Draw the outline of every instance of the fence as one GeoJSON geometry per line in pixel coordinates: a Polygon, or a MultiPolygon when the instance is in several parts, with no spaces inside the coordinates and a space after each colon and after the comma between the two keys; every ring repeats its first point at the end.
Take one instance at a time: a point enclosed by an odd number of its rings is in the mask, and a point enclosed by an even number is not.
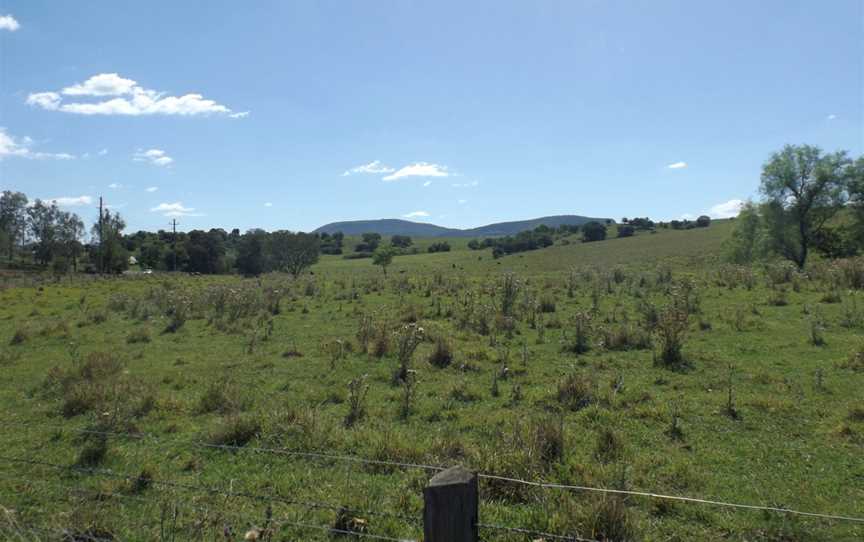
{"type": "MultiPolygon", "coordinates": [[[[349,462],[408,469],[421,469],[433,474],[423,490],[423,517],[418,517],[379,510],[350,508],[341,504],[312,501],[167,480],[148,479],[147,483],[151,486],[196,493],[256,500],[271,505],[275,503],[307,510],[328,510],[345,517],[379,517],[422,526],[425,542],[476,542],[482,539],[481,533],[497,533],[550,541],[597,542],[574,534],[549,533],[520,527],[481,522],[480,480],[526,485],[549,490],[583,492],[666,500],[738,510],[746,510],[813,518],[826,521],[864,524],[864,517],[803,511],[773,506],[734,503],[699,498],[640,491],[572,485],[534,481],[469,471],[459,466],[446,468],[440,466],[372,459],[326,452],[218,445],[201,442],[189,442],[182,445],[229,451],[245,451],[331,461],[349,462]]],[[[397,538],[368,532],[366,525],[346,524],[327,525],[315,524],[289,517],[268,518],[268,529],[287,527],[367,539],[406,542],[408,537],[397,538]]],[[[32,458],[0,456],[0,461],[9,465],[46,467],[53,470],[78,473],[135,483],[139,475],[99,468],[60,464],[32,458]]],[[[26,541],[22,533],[32,534],[38,540],[40,536],[69,538],[69,534],[42,526],[17,525],[0,525],[0,534],[11,533],[26,541]]],[[[157,444],[179,444],[150,434],[80,429],[71,429],[78,433],[107,437],[147,440],[157,444]]],[[[0,479],[13,480],[29,484],[60,484],[59,480],[37,480],[32,477],[22,477],[19,472],[17,477],[0,475],[0,479]]],[[[100,491],[99,498],[148,500],[141,496],[100,491]]],[[[103,540],[109,538],[93,533],[76,533],[77,540],[103,540]]],[[[85,493],[83,489],[63,487],[69,493],[85,493]]],[[[3,425],[31,425],[12,421],[3,425]]],[[[68,426],[54,426],[58,430],[69,430],[68,426]]]]}

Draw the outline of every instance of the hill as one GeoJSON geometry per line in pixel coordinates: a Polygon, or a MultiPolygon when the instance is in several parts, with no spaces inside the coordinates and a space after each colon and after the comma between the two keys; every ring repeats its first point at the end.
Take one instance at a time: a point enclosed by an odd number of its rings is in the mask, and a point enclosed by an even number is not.
{"type": "Polygon", "coordinates": [[[421,237],[488,237],[514,235],[522,231],[533,229],[541,225],[556,227],[566,224],[581,225],[591,221],[605,221],[605,218],[594,218],[577,215],[555,215],[526,220],[495,223],[475,228],[467,229],[448,228],[432,224],[415,222],[398,219],[386,219],[333,222],[317,228],[313,233],[334,233],[340,231],[346,235],[358,235],[369,232],[385,235],[407,235],[421,237]]]}

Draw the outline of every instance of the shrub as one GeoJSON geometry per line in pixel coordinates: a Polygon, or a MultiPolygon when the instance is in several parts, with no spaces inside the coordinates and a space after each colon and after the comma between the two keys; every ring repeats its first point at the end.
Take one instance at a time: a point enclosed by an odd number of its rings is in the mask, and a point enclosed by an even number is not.
{"type": "Polygon", "coordinates": [[[595,221],[591,221],[582,226],[582,238],[583,242],[588,242],[605,240],[607,233],[607,229],[605,225],[595,221]]]}
{"type": "Polygon", "coordinates": [[[585,528],[582,532],[589,538],[611,542],[629,542],[637,539],[635,522],[625,503],[623,497],[617,496],[605,495],[594,501],[588,510],[585,520],[585,528]]]}
{"type": "Polygon", "coordinates": [[[208,413],[217,412],[221,414],[232,414],[241,410],[246,406],[239,389],[234,385],[227,381],[222,380],[215,382],[211,382],[205,391],[199,399],[197,411],[200,413],[208,413]]]}
{"type": "Polygon", "coordinates": [[[851,352],[847,360],[841,364],[841,368],[848,369],[859,372],[864,372],[864,342],[856,349],[851,352]]]}
{"type": "Polygon", "coordinates": [[[572,372],[559,381],[557,389],[557,400],[566,408],[572,411],[577,411],[590,405],[594,399],[595,391],[595,383],[587,377],[582,374],[576,372],[572,372]]]}
{"type": "Polygon", "coordinates": [[[108,451],[107,438],[103,435],[96,435],[95,438],[88,439],[77,458],[75,464],[80,467],[93,467],[99,465],[104,459],[108,451]]]}
{"type": "Polygon", "coordinates": [[[126,340],[127,344],[149,343],[151,339],[149,329],[145,326],[141,326],[132,331],[127,335],[126,340]]]}
{"type": "Polygon", "coordinates": [[[563,351],[576,354],[582,354],[590,351],[590,335],[592,328],[592,317],[590,313],[583,311],[579,311],[571,318],[570,327],[571,335],[563,337],[563,351]]]}
{"type": "Polygon", "coordinates": [[[445,368],[451,364],[453,359],[453,354],[449,342],[443,337],[439,335],[435,340],[435,344],[433,350],[429,355],[428,362],[434,366],[441,368],[445,368]]]}
{"type": "Polygon", "coordinates": [[[365,383],[367,377],[365,375],[352,379],[348,385],[349,392],[348,397],[349,411],[344,420],[345,427],[351,427],[365,416],[365,400],[369,389],[369,385],[365,383]]]}
{"type": "Polygon", "coordinates": [[[444,241],[440,241],[442,242],[437,242],[430,245],[427,250],[428,253],[445,252],[450,252],[451,248],[448,242],[444,241]]]}
{"type": "Polygon", "coordinates": [[[254,438],[259,435],[261,429],[259,421],[255,417],[249,416],[232,416],[220,422],[222,423],[208,435],[208,443],[219,446],[233,446],[240,447],[245,445],[254,438]]]}
{"type": "Polygon", "coordinates": [[[660,312],[655,332],[660,345],[660,354],[656,362],[668,368],[679,368],[686,365],[682,351],[689,325],[689,312],[677,295],[673,294],[672,302],[660,312]]]}
{"type": "Polygon", "coordinates": [[[539,309],[541,313],[552,313],[556,312],[556,303],[553,297],[544,297],[540,300],[539,309]]]}
{"type": "Polygon", "coordinates": [[[632,226],[626,225],[622,225],[617,228],[617,237],[622,238],[627,237],[631,237],[635,234],[635,230],[632,226]]]}
{"type": "Polygon", "coordinates": [[[598,434],[594,455],[596,459],[604,463],[608,463],[619,460],[623,455],[624,446],[620,438],[616,432],[608,428],[604,428],[598,434]]]}
{"type": "Polygon", "coordinates": [[[22,327],[17,329],[10,341],[10,345],[18,345],[22,344],[28,340],[29,336],[29,332],[26,328],[22,327]]]}

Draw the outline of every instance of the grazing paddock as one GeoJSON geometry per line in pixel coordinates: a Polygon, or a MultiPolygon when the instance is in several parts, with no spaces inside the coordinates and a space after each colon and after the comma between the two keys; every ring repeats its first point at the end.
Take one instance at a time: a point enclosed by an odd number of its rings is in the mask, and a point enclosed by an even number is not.
{"type": "Polygon", "coordinates": [[[5,536],[73,540],[324,540],[337,535],[421,539],[424,487],[437,468],[461,464],[480,473],[480,537],[485,540],[554,539],[493,527],[504,526],[593,540],[861,540],[862,523],[667,499],[517,483],[512,479],[705,499],[842,516],[864,517],[864,300],[862,259],[813,264],[805,276],[784,264],[750,267],[723,265],[713,258],[729,226],[719,221],[710,228],[570,244],[493,259],[488,251],[471,251],[454,240],[452,252],[397,256],[386,277],[368,261],[326,256],[301,278],[275,274],[255,278],[156,275],[119,278],[44,278],[4,276],[0,297],[0,401],[4,439],[0,457],[0,530],[5,536]]]}

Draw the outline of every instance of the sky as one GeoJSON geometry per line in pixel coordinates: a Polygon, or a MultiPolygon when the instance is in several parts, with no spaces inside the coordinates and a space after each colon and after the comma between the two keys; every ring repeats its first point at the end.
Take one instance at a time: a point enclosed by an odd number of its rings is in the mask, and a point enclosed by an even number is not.
{"type": "Polygon", "coordinates": [[[167,229],[174,218],[180,230],[221,228],[309,230],[337,220],[404,218],[460,228],[554,214],[669,219],[709,214],[716,217],[733,216],[741,200],[757,197],[761,165],[785,144],[813,143],[827,150],[864,154],[864,12],[862,0],[738,0],[725,2],[580,0],[560,1],[340,0],[228,2],[196,0],[132,2],[98,1],[0,0],[0,188],[55,202],[91,221],[99,196],[126,219],[129,231],[167,229]]]}

